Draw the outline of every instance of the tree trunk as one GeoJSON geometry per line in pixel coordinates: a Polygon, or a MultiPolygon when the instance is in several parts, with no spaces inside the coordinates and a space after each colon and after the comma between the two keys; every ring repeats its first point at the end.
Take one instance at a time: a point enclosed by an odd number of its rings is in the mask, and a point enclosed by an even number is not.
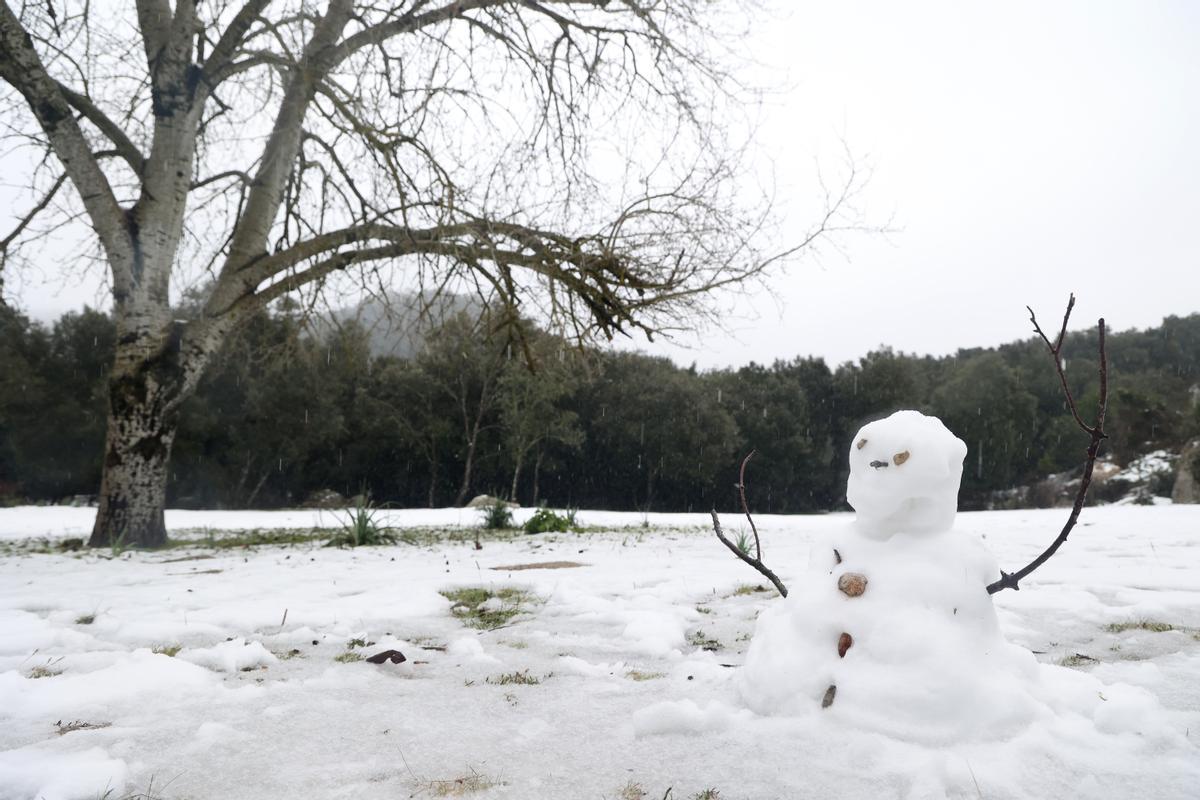
{"type": "Polygon", "coordinates": [[[429,508],[435,508],[435,493],[437,477],[437,472],[438,460],[436,454],[436,449],[430,460],[430,467],[427,504],[429,508]]]}
{"type": "Polygon", "coordinates": [[[539,476],[544,454],[540,448],[538,449],[534,467],[532,494],[532,504],[535,508],[538,504],[539,498],[539,476]]]}
{"type": "Polygon", "coordinates": [[[519,481],[523,463],[524,453],[522,450],[518,454],[514,470],[509,499],[514,502],[517,502],[517,496],[519,481]]]}
{"type": "Polygon", "coordinates": [[[120,546],[157,547],[166,544],[164,517],[169,461],[178,426],[181,403],[204,361],[196,358],[187,369],[182,348],[184,324],[167,322],[155,336],[140,332],[120,332],[114,368],[109,380],[109,404],[106,443],[97,516],[89,543],[92,547],[120,546]]]}
{"type": "Polygon", "coordinates": [[[473,436],[468,442],[468,446],[464,468],[462,482],[453,506],[462,506],[469,490],[477,441],[477,436],[473,436]]]}

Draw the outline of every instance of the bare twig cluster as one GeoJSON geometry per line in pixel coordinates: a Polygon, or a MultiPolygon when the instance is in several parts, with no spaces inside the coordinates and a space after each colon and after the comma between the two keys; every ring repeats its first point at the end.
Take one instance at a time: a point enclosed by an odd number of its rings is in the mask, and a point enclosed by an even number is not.
{"type": "Polygon", "coordinates": [[[761,543],[757,529],[748,506],[745,490],[745,467],[756,451],[752,451],[740,462],[739,481],[736,487],[739,491],[740,500],[743,511],[749,522],[754,537],[755,555],[751,556],[726,537],[721,526],[717,511],[714,508],[711,512],[715,534],[722,543],[741,560],[748,564],[769,580],[783,597],[787,597],[789,591],[776,574],[766,566],[762,559],[761,543]]]}
{"type": "Polygon", "coordinates": [[[1099,374],[1099,402],[1094,424],[1088,425],[1081,417],[1069,387],[1065,374],[1062,353],[1069,318],[1075,302],[1073,293],[1069,299],[1057,340],[1052,344],[1041,328],[1032,309],[1028,309],[1036,332],[1045,344],[1054,361],[1056,371],[1060,379],[1068,407],[1078,427],[1090,437],[1083,473],[1071,512],[1058,537],[1035,559],[1023,568],[1013,573],[1001,572],[1001,578],[987,587],[988,594],[994,594],[1004,589],[1019,590],[1019,582],[1033,572],[1058,551],[1075,525],[1085,502],[1100,444],[1107,436],[1103,429],[1107,407],[1107,366],[1105,344],[1106,326],[1103,317],[1098,322],[1099,374]]]}

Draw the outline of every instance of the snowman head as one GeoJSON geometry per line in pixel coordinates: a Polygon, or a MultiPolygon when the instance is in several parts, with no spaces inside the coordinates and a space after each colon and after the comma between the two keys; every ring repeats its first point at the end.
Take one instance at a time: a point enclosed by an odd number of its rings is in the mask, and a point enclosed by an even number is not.
{"type": "Polygon", "coordinates": [[[847,500],[857,513],[856,524],[863,533],[886,538],[897,532],[930,532],[950,529],[957,509],[957,497],[967,448],[963,441],[953,435],[939,419],[910,410],[903,410],[862,427],[851,443],[849,458],[851,470],[847,490],[847,500]]]}

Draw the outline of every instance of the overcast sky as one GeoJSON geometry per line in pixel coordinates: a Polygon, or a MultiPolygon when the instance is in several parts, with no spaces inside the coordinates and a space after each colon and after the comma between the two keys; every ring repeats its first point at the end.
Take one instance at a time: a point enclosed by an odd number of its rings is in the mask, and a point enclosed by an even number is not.
{"type": "MultiPolygon", "coordinates": [[[[965,346],[997,344],[1027,335],[1026,303],[1054,326],[1070,291],[1079,296],[1074,327],[1090,326],[1101,314],[1117,329],[1155,325],[1166,315],[1200,310],[1200,2],[872,2],[826,1],[788,3],[789,18],[765,20],[745,46],[768,67],[769,82],[778,89],[764,112],[759,149],[775,163],[779,195],[797,237],[811,222],[814,162],[833,175],[841,158],[841,138],[875,169],[865,197],[866,220],[899,229],[888,236],[854,235],[840,240],[843,255],[830,249],[776,277],[766,292],[729,302],[729,334],[714,332],[644,349],[708,367],[815,354],[840,363],[884,343],[908,352],[946,353],[965,346]]],[[[62,278],[50,270],[9,280],[26,312],[43,319],[104,299],[98,278],[62,278]]]]}

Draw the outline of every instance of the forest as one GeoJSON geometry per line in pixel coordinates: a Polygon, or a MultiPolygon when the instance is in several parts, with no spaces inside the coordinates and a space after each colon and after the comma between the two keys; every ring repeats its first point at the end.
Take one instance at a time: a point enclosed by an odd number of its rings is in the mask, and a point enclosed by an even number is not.
{"type": "MultiPolygon", "coordinates": [[[[968,444],[962,506],[985,507],[994,493],[1080,466],[1087,443],[1070,420],[1044,346],[1033,338],[993,348],[965,349],[944,357],[903,354],[884,347],[840,366],[805,357],[706,372],[635,352],[575,347],[523,320],[494,325],[487,315],[460,309],[423,333],[404,356],[379,354],[366,327],[351,320],[315,326],[294,307],[261,313],[231,337],[183,411],[168,484],[171,508],[273,508],[298,506],[327,490],[399,507],[459,505],[483,492],[529,505],[667,511],[733,508],[738,462],[752,449],[757,451],[749,477],[755,509],[776,514],[844,508],[845,450],[860,424],[906,406],[937,415],[968,444]]],[[[97,493],[105,432],[106,379],[113,360],[114,326],[110,316],[90,309],[66,315],[48,327],[12,309],[0,306],[0,503],[59,502],[97,493]]],[[[1166,318],[1158,328],[1109,334],[1110,408],[1105,456],[1121,465],[1152,449],[1177,449],[1200,430],[1200,314],[1166,318]]],[[[1098,388],[1095,330],[1070,334],[1064,349],[1072,391],[1083,409],[1093,406],[1098,388]]]]}

